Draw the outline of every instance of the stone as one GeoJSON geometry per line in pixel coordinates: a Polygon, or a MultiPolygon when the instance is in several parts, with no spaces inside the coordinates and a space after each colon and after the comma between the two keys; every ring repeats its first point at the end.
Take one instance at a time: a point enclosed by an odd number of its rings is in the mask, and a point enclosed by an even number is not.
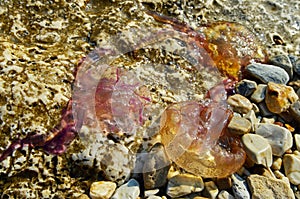
{"type": "Polygon", "coordinates": [[[151,149],[147,156],[145,163],[143,167],[143,177],[144,185],[145,189],[152,189],[160,187],[165,185],[166,184],[168,172],[170,167],[171,163],[167,156],[166,155],[164,148],[162,144],[155,144],[151,149]]]}
{"type": "Polygon", "coordinates": [[[298,96],[297,95],[292,87],[281,84],[277,84],[272,82],[269,82],[267,86],[266,95],[265,101],[268,108],[272,113],[274,113],[278,114],[283,112],[287,110],[291,105],[292,104],[298,100],[298,96]]]}
{"type": "Polygon", "coordinates": [[[294,134],[294,138],[297,150],[300,151],[300,134],[294,134]]]}
{"type": "Polygon", "coordinates": [[[146,197],[152,196],[156,195],[159,191],[159,189],[154,189],[150,190],[145,190],[144,195],[146,197]]]}
{"type": "Polygon", "coordinates": [[[290,110],[290,112],[293,117],[296,121],[300,123],[300,102],[299,100],[295,102],[291,105],[290,110]]]}
{"type": "Polygon", "coordinates": [[[294,72],[298,74],[299,76],[300,74],[300,59],[299,59],[295,60],[295,61],[293,65],[294,72]]]}
{"type": "Polygon", "coordinates": [[[84,194],[80,195],[77,199],[90,199],[90,197],[88,195],[84,194]]]}
{"type": "Polygon", "coordinates": [[[96,182],[91,183],[90,192],[89,194],[92,199],[109,199],[113,194],[114,193],[117,186],[116,187],[116,183],[109,181],[100,181],[96,182]]]}
{"type": "Polygon", "coordinates": [[[232,107],[233,111],[243,114],[245,114],[249,112],[252,108],[253,106],[251,102],[245,97],[239,94],[235,94],[235,95],[230,96],[227,101],[228,104],[232,107]]]}
{"type": "Polygon", "coordinates": [[[273,117],[269,118],[265,117],[263,117],[261,121],[261,123],[274,124],[275,122],[275,118],[273,117]]]}
{"type": "Polygon", "coordinates": [[[118,188],[117,189],[115,193],[112,197],[111,199],[118,199],[122,198],[131,199],[137,199],[139,196],[140,192],[139,183],[134,179],[130,179],[128,182],[122,185],[118,188]]]}
{"type": "Polygon", "coordinates": [[[200,177],[189,174],[180,174],[170,178],[167,187],[167,195],[168,195],[172,198],[184,196],[189,194],[202,191],[204,188],[204,184],[202,178],[200,177]]]}
{"type": "Polygon", "coordinates": [[[231,177],[233,181],[233,185],[232,188],[234,195],[236,199],[250,199],[250,194],[247,188],[247,184],[245,180],[243,178],[236,174],[233,174],[231,177]]]}
{"type": "Polygon", "coordinates": [[[250,121],[251,125],[251,130],[249,131],[254,132],[258,126],[260,121],[256,116],[255,112],[252,110],[251,109],[248,113],[243,116],[244,118],[250,121]]]}
{"type": "Polygon", "coordinates": [[[209,182],[205,182],[204,185],[205,188],[203,194],[204,196],[209,198],[214,199],[216,198],[219,192],[218,188],[214,182],[212,181],[207,181],[209,182]]]}
{"type": "Polygon", "coordinates": [[[235,199],[234,196],[233,196],[228,192],[226,190],[222,190],[222,192],[221,190],[217,197],[217,199],[235,199]]]}
{"type": "Polygon", "coordinates": [[[247,97],[248,96],[249,96],[256,90],[257,86],[256,82],[254,81],[249,80],[245,79],[244,79],[240,81],[236,84],[236,88],[235,88],[237,93],[247,97]]]}
{"type": "Polygon", "coordinates": [[[270,112],[268,108],[267,107],[266,103],[264,101],[258,104],[258,105],[260,112],[259,112],[261,116],[266,117],[271,117],[275,114],[271,112],[270,112]]]}
{"type": "Polygon", "coordinates": [[[263,137],[259,135],[255,134],[246,134],[242,136],[242,141],[244,145],[247,155],[251,160],[257,164],[259,164],[269,167],[272,165],[272,150],[270,145],[267,140],[263,137]]]}
{"type": "Polygon", "coordinates": [[[253,93],[250,98],[253,102],[258,103],[262,102],[265,98],[267,85],[265,84],[258,84],[257,88],[256,89],[253,93]]]}
{"type": "Polygon", "coordinates": [[[241,135],[244,134],[249,133],[251,129],[251,122],[243,117],[233,116],[230,122],[227,127],[230,133],[241,135]]]}
{"type": "Polygon", "coordinates": [[[265,123],[264,125],[262,122],[256,130],[255,133],[263,137],[268,140],[268,142],[271,146],[272,150],[272,154],[276,156],[281,156],[288,150],[292,147],[293,143],[293,138],[291,132],[287,129],[274,124],[269,124],[265,123]]]}
{"type": "Polygon", "coordinates": [[[272,82],[280,84],[287,84],[290,78],[289,77],[288,73],[283,69],[279,67],[273,65],[256,63],[249,64],[251,65],[246,66],[245,72],[251,76],[259,80],[264,83],[272,82]]]}
{"type": "Polygon", "coordinates": [[[274,157],[272,166],[270,167],[274,170],[280,170],[282,165],[282,158],[280,157],[274,157]]]}
{"type": "Polygon", "coordinates": [[[280,54],[281,55],[276,55],[270,58],[270,63],[283,69],[288,73],[290,79],[294,78],[293,77],[293,66],[291,61],[288,55],[280,54]]]}
{"type": "Polygon", "coordinates": [[[292,190],[287,183],[282,180],[277,179],[258,175],[254,174],[255,175],[249,175],[247,179],[248,185],[252,194],[252,199],[272,198],[277,199],[284,199],[282,198],[291,199],[295,199],[294,194],[292,190]]]}
{"type": "Polygon", "coordinates": [[[285,174],[288,178],[291,183],[295,185],[299,185],[300,183],[300,152],[296,151],[292,154],[285,154],[283,158],[283,163],[285,174]]]}
{"type": "Polygon", "coordinates": [[[282,180],[288,184],[289,186],[290,184],[289,179],[282,173],[278,170],[276,170],[273,172],[276,178],[282,180]]]}

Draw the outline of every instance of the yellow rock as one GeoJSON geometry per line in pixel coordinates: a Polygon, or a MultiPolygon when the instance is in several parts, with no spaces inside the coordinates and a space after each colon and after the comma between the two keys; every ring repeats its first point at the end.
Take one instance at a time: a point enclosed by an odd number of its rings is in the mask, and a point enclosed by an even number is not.
{"type": "Polygon", "coordinates": [[[89,194],[92,199],[109,199],[112,195],[114,192],[116,188],[116,183],[108,181],[99,181],[91,184],[90,190],[90,194],[89,194]]]}
{"type": "Polygon", "coordinates": [[[281,84],[277,84],[272,82],[269,82],[267,86],[266,96],[265,101],[268,109],[273,113],[279,114],[285,111],[289,108],[291,104],[292,104],[299,99],[297,95],[292,87],[281,84]]]}

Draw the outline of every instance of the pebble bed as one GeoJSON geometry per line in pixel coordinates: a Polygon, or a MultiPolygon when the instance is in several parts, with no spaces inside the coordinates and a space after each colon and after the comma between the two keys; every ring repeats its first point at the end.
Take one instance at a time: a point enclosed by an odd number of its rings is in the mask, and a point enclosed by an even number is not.
{"type": "MultiPolygon", "coordinates": [[[[247,155],[246,162],[242,168],[232,175],[225,178],[203,178],[185,172],[174,165],[156,170],[151,160],[145,163],[144,167],[151,167],[152,171],[131,179],[118,188],[114,182],[106,181],[98,181],[91,184],[89,196],[94,199],[123,198],[147,198],[151,199],[168,198],[187,198],[191,199],[210,198],[227,199],[238,198],[299,198],[300,174],[300,137],[299,133],[300,105],[299,99],[300,83],[298,68],[300,59],[291,55],[278,55],[270,58],[270,64],[251,64],[246,67],[247,77],[238,82],[235,87],[236,93],[228,98],[227,102],[235,113],[227,128],[230,133],[240,135],[247,155]]],[[[160,161],[168,161],[162,146],[156,146],[155,160],[160,161]]],[[[82,198],[89,198],[86,194],[82,198]]]]}
{"type": "MultiPolygon", "coordinates": [[[[0,148],[2,152],[14,140],[36,133],[48,135],[59,120],[61,113],[71,95],[71,84],[74,79],[73,72],[81,59],[110,35],[122,30],[123,26],[135,27],[134,19],[144,24],[156,22],[146,17],[140,7],[154,10],[159,13],[170,14],[196,28],[202,22],[223,20],[241,23],[254,31],[263,42],[270,57],[267,64],[252,63],[245,68],[244,78],[237,83],[235,89],[236,94],[229,97],[227,102],[235,113],[227,128],[230,133],[240,136],[247,155],[246,163],[237,172],[225,178],[204,178],[186,172],[168,159],[162,145],[158,143],[152,146],[147,159],[143,164],[142,173],[132,173],[134,158],[128,148],[98,135],[98,137],[91,136],[92,142],[86,149],[80,139],[76,139],[71,145],[67,153],[60,156],[46,154],[41,150],[25,146],[0,163],[0,198],[76,198],[109,199],[146,198],[151,199],[184,198],[189,199],[212,198],[228,199],[235,198],[300,198],[300,78],[299,27],[300,11],[298,2],[289,4],[284,1],[224,1],[220,0],[199,2],[195,1],[172,1],[168,0],[158,1],[143,0],[135,1],[106,1],[102,4],[95,1],[77,0],[73,2],[63,1],[24,1],[16,3],[0,2],[0,51],[0,148]],[[156,167],[156,162],[162,162],[166,167],[156,167]]],[[[89,129],[83,129],[83,133],[89,134],[89,129]]]]}

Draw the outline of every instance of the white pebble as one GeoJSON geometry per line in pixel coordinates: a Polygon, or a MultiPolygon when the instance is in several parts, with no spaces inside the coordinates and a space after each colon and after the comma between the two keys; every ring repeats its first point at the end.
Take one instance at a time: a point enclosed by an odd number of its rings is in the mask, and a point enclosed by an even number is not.
{"type": "Polygon", "coordinates": [[[90,194],[89,194],[92,199],[109,199],[112,195],[114,192],[116,188],[116,183],[108,181],[99,181],[97,182],[93,182],[91,185],[90,190],[90,194]]]}
{"type": "Polygon", "coordinates": [[[132,179],[130,179],[127,183],[122,185],[117,189],[115,193],[112,197],[111,199],[124,199],[122,198],[131,199],[137,199],[139,197],[140,191],[139,184],[136,180],[132,179]]]}
{"type": "Polygon", "coordinates": [[[300,183],[300,152],[296,151],[292,154],[288,154],[284,155],[283,160],[283,167],[284,165],[285,174],[288,178],[292,184],[297,185],[299,185],[300,183]]]}
{"type": "Polygon", "coordinates": [[[276,156],[281,156],[288,150],[292,147],[293,143],[293,138],[291,133],[288,129],[272,124],[260,124],[258,128],[256,129],[255,133],[262,136],[263,137],[268,140],[268,141],[271,146],[272,150],[272,154],[276,156]]]}
{"type": "Polygon", "coordinates": [[[253,134],[246,134],[242,136],[242,141],[245,147],[245,150],[248,156],[251,160],[257,164],[259,164],[269,167],[271,166],[273,161],[272,156],[272,150],[270,145],[267,140],[263,137],[259,135],[253,134]]]}

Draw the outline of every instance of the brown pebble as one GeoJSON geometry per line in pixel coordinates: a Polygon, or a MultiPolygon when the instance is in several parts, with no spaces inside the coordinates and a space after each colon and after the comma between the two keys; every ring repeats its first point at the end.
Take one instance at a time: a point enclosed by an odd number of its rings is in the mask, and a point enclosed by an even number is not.
{"type": "Polygon", "coordinates": [[[277,84],[272,82],[269,82],[267,86],[266,96],[265,101],[268,109],[273,113],[279,114],[287,110],[291,105],[293,103],[298,100],[298,96],[297,95],[292,87],[281,84],[277,84]]]}
{"type": "Polygon", "coordinates": [[[216,181],[217,187],[221,190],[230,189],[232,186],[232,179],[229,177],[225,177],[227,178],[218,178],[216,181]]]}

